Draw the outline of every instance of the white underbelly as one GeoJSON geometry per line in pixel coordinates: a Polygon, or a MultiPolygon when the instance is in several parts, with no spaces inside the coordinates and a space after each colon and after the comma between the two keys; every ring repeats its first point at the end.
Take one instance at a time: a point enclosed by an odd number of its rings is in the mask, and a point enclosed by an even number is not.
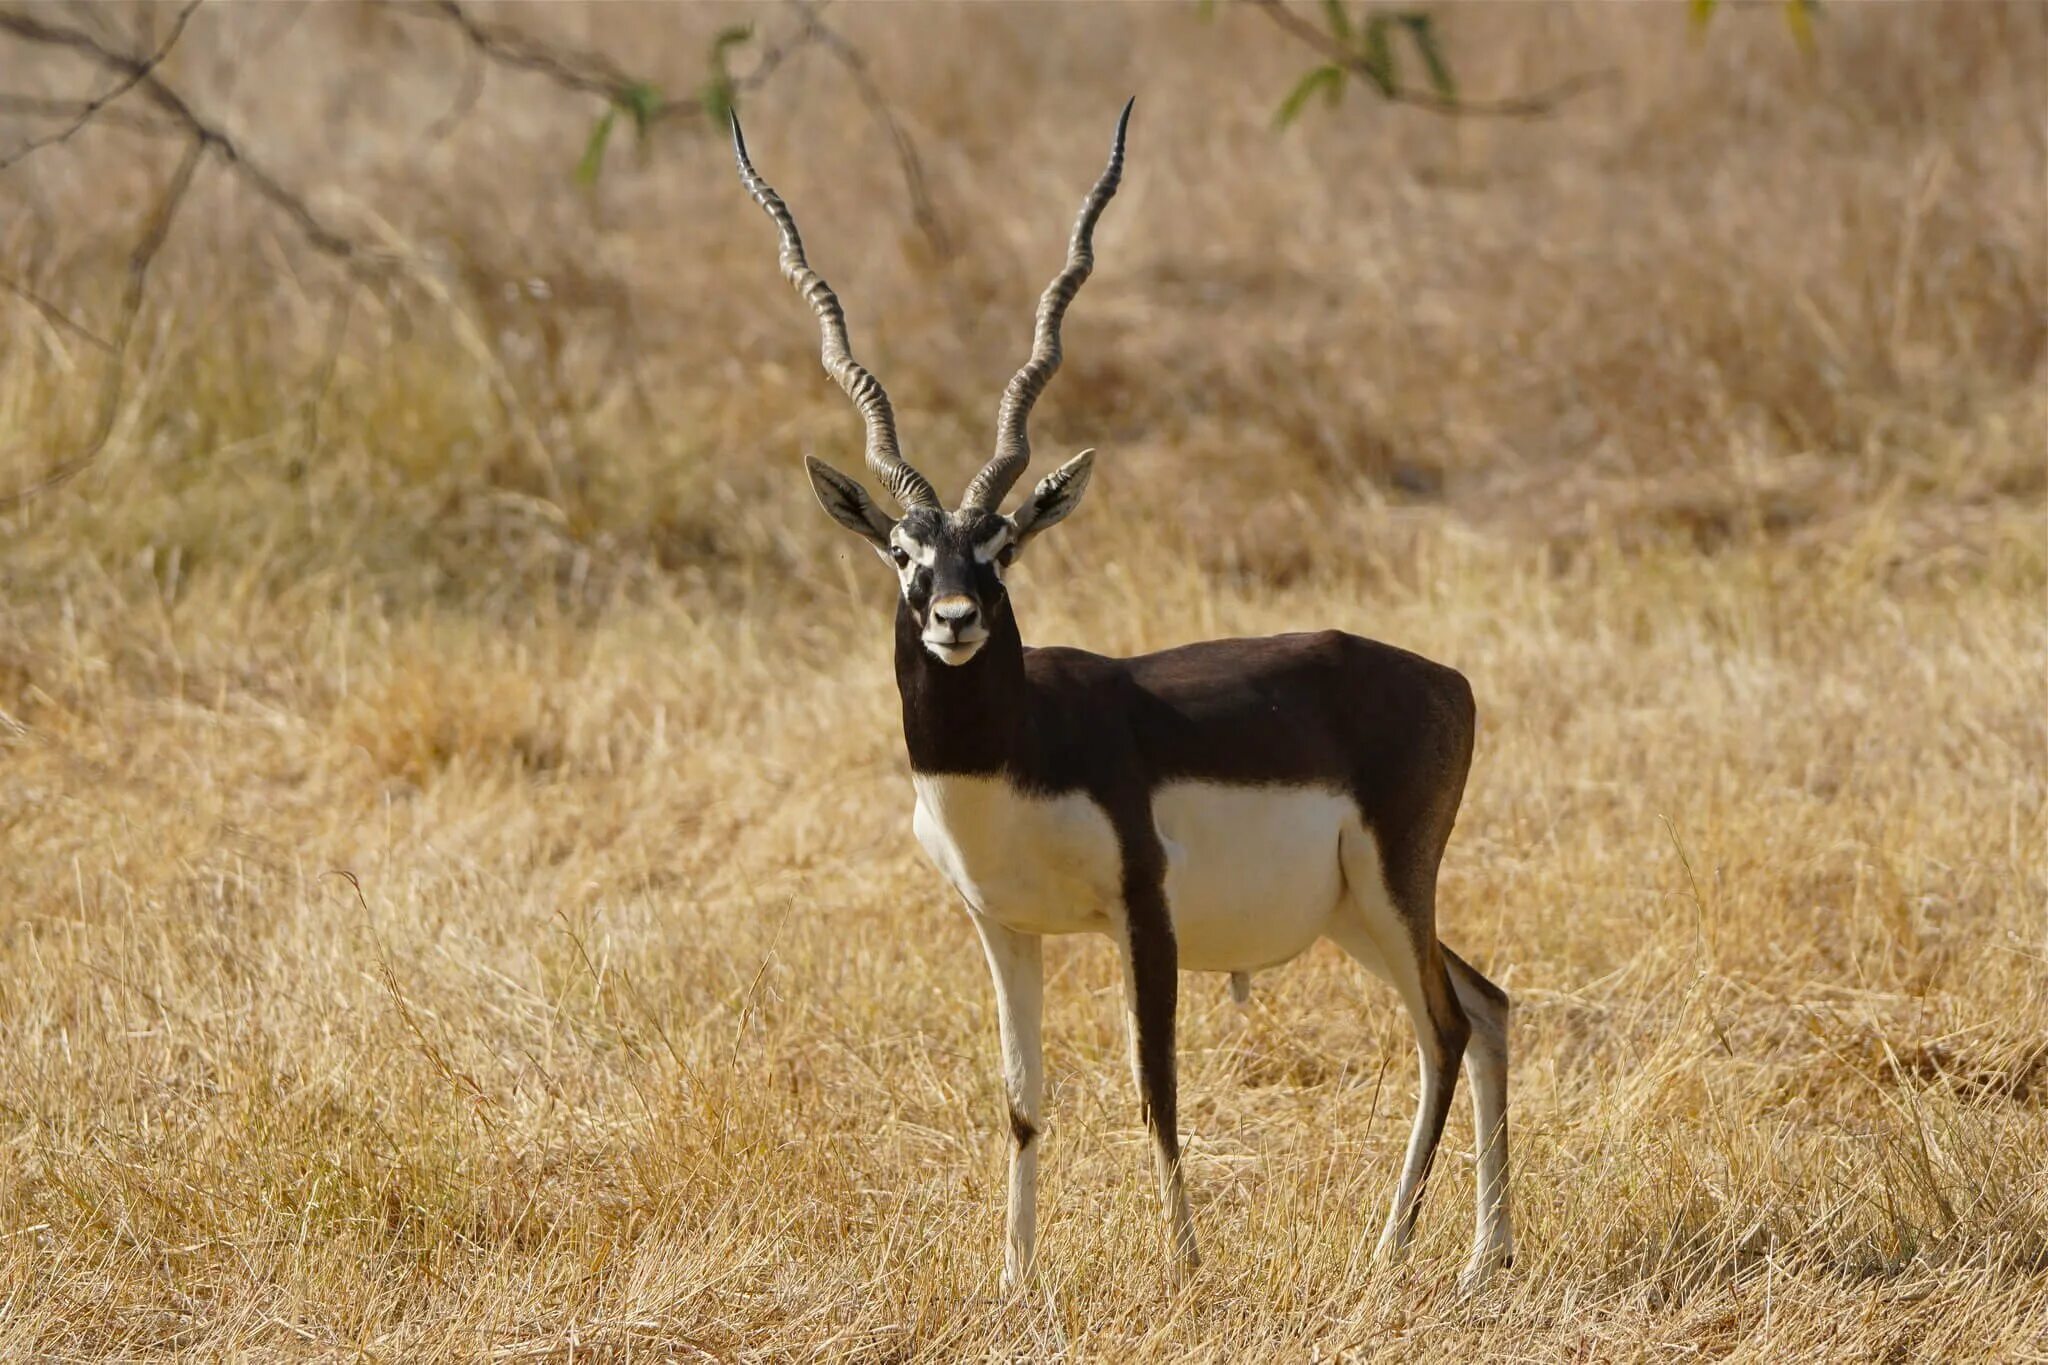
{"type": "Polygon", "coordinates": [[[1181,967],[1192,970],[1248,971],[1288,961],[1322,936],[1344,892],[1339,841],[1347,822],[1357,823],[1356,807],[1347,796],[1315,788],[1244,786],[1191,782],[1166,785],[1154,793],[1154,817],[1168,856],[1166,892],[1176,931],[1181,967]]]}
{"type": "MultiPolygon", "coordinates": [[[[1155,791],[1152,814],[1167,855],[1166,895],[1184,970],[1249,971],[1285,962],[1321,937],[1344,892],[1338,844],[1345,829],[1359,822],[1349,797],[1320,789],[1179,782],[1155,791]]],[[[1085,794],[1026,795],[999,778],[917,775],[914,829],[929,857],[975,910],[1024,933],[1120,932],[1123,916],[1120,847],[1107,813],[1085,794]]]]}

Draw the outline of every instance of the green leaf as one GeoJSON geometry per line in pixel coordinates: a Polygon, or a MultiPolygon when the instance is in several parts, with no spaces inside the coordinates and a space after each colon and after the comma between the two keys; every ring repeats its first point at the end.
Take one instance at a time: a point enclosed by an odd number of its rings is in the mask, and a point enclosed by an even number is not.
{"type": "Polygon", "coordinates": [[[1705,31],[1717,8],[1718,0],[1690,0],[1689,9],[1691,24],[1696,35],[1705,31]]]}
{"type": "Polygon", "coordinates": [[[1374,15],[1367,24],[1360,58],[1366,73],[1382,96],[1392,97],[1398,87],[1398,74],[1394,54],[1389,38],[1390,21],[1387,15],[1374,15]]]}
{"type": "Polygon", "coordinates": [[[594,185],[601,171],[605,152],[618,112],[616,107],[607,108],[594,127],[575,172],[576,181],[586,186],[594,185]]]}
{"type": "Polygon", "coordinates": [[[663,102],[656,88],[646,82],[638,82],[621,91],[615,98],[615,104],[632,118],[637,136],[644,138],[654,118],[662,106],[663,102]]]}
{"type": "Polygon", "coordinates": [[[752,24],[740,24],[721,29],[715,36],[711,46],[710,56],[713,64],[722,68],[727,52],[731,49],[750,40],[752,36],[752,24]]]}
{"type": "Polygon", "coordinates": [[[1309,100],[1319,91],[1324,93],[1328,102],[1334,105],[1341,96],[1345,74],[1344,68],[1331,64],[1318,67],[1305,74],[1285,97],[1276,111],[1275,126],[1282,129],[1292,124],[1299,116],[1309,100]]]}
{"type": "Polygon", "coordinates": [[[1786,0],[1784,7],[1785,18],[1795,43],[1804,55],[1812,58],[1817,49],[1812,21],[1819,11],[1819,0],[1786,0]]]}
{"type": "Polygon", "coordinates": [[[1332,34],[1339,42],[1348,46],[1352,38],[1352,29],[1349,17],[1342,0],[1324,0],[1324,6],[1328,24],[1332,34]]]}
{"type": "Polygon", "coordinates": [[[727,67],[727,54],[729,50],[750,40],[752,36],[752,25],[742,24],[721,29],[714,37],[709,52],[710,73],[697,95],[713,128],[722,128],[729,119],[736,103],[737,87],[727,67]]]}
{"type": "Polygon", "coordinates": [[[712,128],[723,128],[729,120],[736,103],[737,91],[731,78],[722,71],[714,73],[699,90],[698,98],[708,117],[712,128]]]}
{"type": "Polygon", "coordinates": [[[1456,84],[1438,46],[1431,16],[1425,12],[1402,15],[1402,22],[1409,32],[1426,67],[1432,87],[1439,96],[1448,101],[1456,102],[1457,96],[1456,84]]]}

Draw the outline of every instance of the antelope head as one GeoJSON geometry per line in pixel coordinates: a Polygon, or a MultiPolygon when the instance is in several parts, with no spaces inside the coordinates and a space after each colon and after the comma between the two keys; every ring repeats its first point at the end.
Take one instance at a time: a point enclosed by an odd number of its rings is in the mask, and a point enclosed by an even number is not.
{"type": "Polygon", "coordinates": [[[821,506],[842,526],[864,538],[897,571],[902,597],[930,654],[948,665],[965,664],[978,653],[1008,602],[1002,576],[1029,540],[1073,512],[1088,485],[1094,451],[1085,449],[1041,480],[1021,504],[1005,515],[999,506],[1029,463],[1028,421],[1032,408],[1061,363],[1060,328],[1066,309],[1093,269],[1092,235],[1095,224],[1120,183],[1131,102],[1121,112],[1107,166],[1081,206],[1064,266],[1040,297],[1031,356],[1008,383],[999,410],[994,454],[969,484],[957,509],[947,511],[930,482],[901,456],[892,407],[882,384],[850,354],[844,311],[828,283],[808,265],[794,219],[777,193],[763,181],[749,160],[737,115],[732,120],[735,155],[743,184],[779,229],[781,272],[812,307],[822,329],[822,366],[847,395],[866,422],[866,462],[903,513],[891,518],[855,480],[809,455],[804,462],[821,506]]]}

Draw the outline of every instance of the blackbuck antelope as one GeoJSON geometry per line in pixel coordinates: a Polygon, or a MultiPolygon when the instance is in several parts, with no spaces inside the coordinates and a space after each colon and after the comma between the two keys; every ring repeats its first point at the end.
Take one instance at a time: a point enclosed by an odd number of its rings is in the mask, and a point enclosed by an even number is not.
{"type": "Polygon", "coordinates": [[[733,144],[743,184],[780,230],[780,268],[821,324],[823,364],[866,420],[866,462],[903,511],[892,518],[854,480],[807,456],[808,474],[827,513],[872,545],[899,575],[894,655],[920,844],[964,900],[994,977],[1011,1146],[1004,1284],[1016,1285],[1033,1261],[1041,1088],[1042,936],[1089,931],[1110,935],[1122,952],[1133,1069],[1151,1137],[1173,1249],[1183,1268],[1197,1261],[1176,1125],[1175,1017],[1180,970],[1227,973],[1240,1000],[1249,973],[1290,961],[1324,936],[1398,990],[1416,1029],[1421,1065],[1419,1105],[1379,1253],[1398,1258],[1412,1239],[1419,1199],[1451,1104],[1461,1057],[1470,1071],[1478,1143],[1477,1230],[1465,1282],[1475,1285],[1511,1258],[1506,1132],[1507,996],[1436,938],[1434,887],[1472,756],[1476,708],[1461,674],[1403,650],[1336,631],[1198,643],[1130,659],[1023,645],[1004,574],[1033,539],[1073,512],[1090,479],[1092,450],[1052,471],[1011,514],[999,505],[1029,462],[1028,415],[1061,362],[1061,319],[1093,267],[1092,231],[1121,180],[1129,104],[1119,120],[1107,167],[1083,203],[1063,268],[1040,298],[1031,357],[1009,382],[1000,406],[994,453],[952,512],[900,453],[892,408],[881,384],[851,356],[841,304],[807,259],[791,212],[751,166],[736,118],[733,144]]]}

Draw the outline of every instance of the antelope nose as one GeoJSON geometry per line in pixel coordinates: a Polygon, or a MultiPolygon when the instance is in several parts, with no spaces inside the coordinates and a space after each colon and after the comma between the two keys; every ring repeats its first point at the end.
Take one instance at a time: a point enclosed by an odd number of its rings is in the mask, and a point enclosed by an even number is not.
{"type": "Polygon", "coordinates": [[[949,627],[956,636],[976,623],[979,609],[975,601],[968,596],[956,594],[938,598],[932,603],[931,614],[935,620],[949,627]]]}

